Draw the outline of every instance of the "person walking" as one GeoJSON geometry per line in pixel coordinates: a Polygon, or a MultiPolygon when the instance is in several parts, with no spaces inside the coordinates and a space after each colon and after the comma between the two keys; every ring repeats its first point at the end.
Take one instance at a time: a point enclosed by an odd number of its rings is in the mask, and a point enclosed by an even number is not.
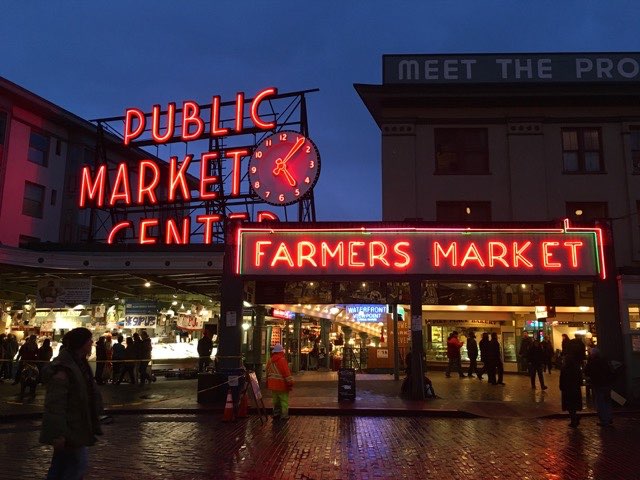
{"type": "Polygon", "coordinates": [[[117,342],[112,346],[113,383],[117,382],[120,377],[123,368],[123,364],[122,362],[125,358],[125,345],[123,344],[124,338],[122,334],[117,334],[117,342]]]}
{"type": "Polygon", "coordinates": [[[134,341],[132,337],[127,337],[126,342],[126,347],[124,351],[123,361],[120,373],[115,383],[117,386],[121,383],[125,375],[129,375],[129,383],[133,386],[136,382],[135,374],[135,370],[137,363],[136,352],[134,344],[134,341]]]}
{"type": "Polygon", "coordinates": [[[13,378],[14,360],[18,352],[19,348],[16,336],[13,334],[8,334],[5,344],[5,353],[7,360],[5,364],[5,378],[9,379],[13,378]]]}
{"type": "Polygon", "coordinates": [[[28,363],[35,363],[37,359],[38,348],[36,335],[33,334],[29,336],[24,344],[20,346],[17,357],[18,363],[18,368],[17,368],[14,380],[13,385],[15,385],[19,383],[23,367],[28,363]]]}
{"type": "Polygon", "coordinates": [[[279,343],[273,347],[271,358],[268,360],[266,368],[267,382],[267,388],[272,391],[273,413],[273,420],[288,420],[289,400],[289,393],[293,387],[293,380],[284,352],[283,346],[279,343]]]}
{"type": "Polygon", "coordinates": [[[546,390],[547,388],[544,381],[543,368],[544,370],[545,353],[539,340],[534,340],[528,353],[528,359],[530,366],[530,374],[531,388],[536,389],[535,379],[537,373],[540,385],[542,390],[546,390]]]}
{"type": "Polygon", "coordinates": [[[568,356],[564,360],[560,373],[560,378],[559,385],[561,392],[561,403],[563,411],[568,411],[571,419],[569,426],[573,428],[578,427],[580,419],[576,412],[582,410],[582,394],[581,390],[582,380],[582,375],[580,367],[576,360],[572,357],[568,356]]]}
{"type": "Polygon", "coordinates": [[[553,348],[550,341],[546,338],[541,341],[541,344],[544,354],[543,372],[551,374],[553,365],[553,359],[554,353],[553,348]]]}
{"type": "Polygon", "coordinates": [[[197,345],[197,349],[199,357],[198,370],[200,372],[204,372],[211,363],[211,356],[213,348],[213,343],[212,339],[213,333],[211,329],[205,328],[203,332],[203,336],[199,340],[197,345]]]}
{"type": "Polygon", "coordinates": [[[591,386],[593,391],[595,404],[599,419],[598,426],[610,426],[613,422],[612,416],[611,393],[614,377],[612,370],[606,358],[603,357],[598,348],[592,348],[584,370],[586,375],[590,380],[591,386]]]}
{"type": "Polygon", "coordinates": [[[152,350],[152,345],[151,340],[145,329],[140,332],[141,342],[142,340],[141,349],[141,357],[139,365],[139,379],[141,386],[147,381],[150,383],[152,383],[153,376],[149,374],[148,369],[151,360],[152,350]]]}
{"type": "Polygon", "coordinates": [[[521,343],[518,354],[521,364],[522,371],[526,371],[528,375],[531,375],[531,366],[528,360],[528,353],[534,340],[529,336],[529,334],[525,329],[522,333],[521,343]]]}
{"type": "Polygon", "coordinates": [[[483,374],[489,372],[488,366],[487,362],[489,361],[489,345],[490,341],[488,332],[483,332],[479,344],[480,356],[483,367],[478,371],[477,376],[480,381],[483,379],[483,374]]]}
{"type": "Polygon", "coordinates": [[[38,383],[41,383],[43,369],[47,366],[51,359],[53,355],[53,350],[51,346],[51,340],[47,337],[43,342],[42,346],[38,349],[37,354],[38,365],[37,365],[39,373],[38,378],[38,383]]]}
{"type": "Polygon", "coordinates": [[[468,377],[473,377],[474,372],[478,377],[481,377],[477,367],[478,349],[478,345],[476,341],[474,332],[469,332],[467,339],[467,353],[470,361],[468,372],[468,377]]]}
{"type": "Polygon", "coordinates": [[[464,343],[458,339],[458,332],[454,330],[449,337],[447,343],[447,349],[448,365],[445,372],[446,377],[450,378],[450,374],[452,369],[458,372],[460,378],[466,378],[462,370],[461,361],[461,355],[460,351],[464,343]]]}
{"type": "Polygon", "coordinates": [[[569,350],[569,344],[570,340],[567,334],[563,333],[561,336],[561,346],[562,354],[563,356],[567,354],[569,350]]]}
{"type": "Polygon", "coordinates": [[[144,357],[142,352],[143,348],[142,344],[142,340],[139,333],[135,332],[132,337],[133,337],[133,352],[135,356],[135,370],[137,378],[135,383],[143,383],[142,379],[139,374],[140,368],[141,359],[144,357]]]}
{"type": "Polygon", "coordinates": [[[88,466],[88,447],[95,444],[97,435],[102,435],[99,419],[102,407],[102,401],[87,359],[93,343],[91,331],[85,328],[74,328],[63,337],[63,346],[59,354],[43,371],[43,378],[46,388],[40,443],[52,445],[54,449],[50,467],[46,479],[82,479],[88,466]]]}
{"type": "Polygon", "coordinates": [[[96,359],[95,378],[97,385],[104,385],[104,379],[103,379],[105,367],[107,361],[106,340],[104,336],[101,336],[96,343],[96,359]]]}
{"type": "Polygon", "coordinates": [[[503,380],[504,374],[504,364],[503,366],[501,347],[498,338],[498,334],[495,332],[491,332],[491,339],[489,343],[489,352],[490,362],[493,368],[493,374],[490,373],[490,382],[495,385],[505,385],[503,380]],[[492,378],[494,382],[491,382],[492,378]]]}

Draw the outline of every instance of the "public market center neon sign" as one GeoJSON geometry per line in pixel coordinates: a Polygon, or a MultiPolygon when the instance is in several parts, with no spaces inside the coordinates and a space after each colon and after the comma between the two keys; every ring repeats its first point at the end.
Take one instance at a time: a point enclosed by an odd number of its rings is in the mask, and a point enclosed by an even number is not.
{"type": "MultiPolygon", "coordinates": [[[[199,189],[193,195],[187,180],[187,172],[194,159],[194,155],[186,154],[180,163],[177,156],[172,156],[168,164],[161,164],[151,159],[140,160],[133,168],[134,174],[130,174],[131,162],[121,162],[116,166],[114,178],[109,178],[108,164],[101,164],[94,169],[86,165],[82,168],[79,197],[79,208],[159,205],[159,192],[166,191],[166,199],[161,199],[165,205],[194,200],[213,200],[219,197],[219,192],[211,189],[213,185],[222,183],[222,177],[209,174],[211,162],[219,158],[220,152],[212,151],[200,154],[199,189]]],[[[233,128],[221,127],[221,97],[213,95],[208,118],[203,118],[200,107],[196,102],[189,100],[183,102],[181,112],[177,111],[176,103],[169,103],[167,110],[163,112],[160,105],[154,105],[147,126],[147,115],[141,109],[127,108],[124,119],[124,146],[130,146],[149,126],[153,143],[160,144],[169,142],[179,133],[180,140],[185,142],[210,137],[222,137],[233,134],[240,134],[252,127],[245,124],[244,105],[249,102],[249,117],[254,129],[268,131],[277,127],[276,121],[265,121],[259,114],[260,104],[277,95],[277,88],[270,87],[261,90],[252,100],[245,102],[245,92],[238,92],[234,104],[233,128]]],[[[185,215],[179,222],[171,218],[163,220],[164,235],[159,238],[152,235],[152,229],[160,226],[160,218],[140,218],[138,226],[138,243],[143,244],[190,244],[191,217],[185,215]]],[[[241,170],[241,158],[251,153],[245,148],[226,149],[223,156],[230,160],[232,165],[229,173],[231,180],[231,190],[224,196],[231,198],[240,196],[241,170]]],[[[224,221],[221,214],[204,214],[195,216],[195,222],[203,225],[203,244],[211,244],[214,223],[224,221]]],[[[112,225],[107,240],[109,244],[115,243],[117,237],[122,231],[135,228],[130,219],[112,225]]],[[[256,220],[277,220],[277,215],[268,211],[259,211],[256,220]]],[[[228,219],[248,220],[248,215],[244,212],[228,213],[228,219]]]]}
{"type": "Polygon", "coordinates": [[[432,275],[542,275],[606,278],[601,228],[572,228],[566,219],[562,228],[501,229],[455,228],[368,227],[328,228],[267,228],[246,226],[238,228],[236,274],[261,276],[316,275],[405,275],[409,274],[432,275]]]}

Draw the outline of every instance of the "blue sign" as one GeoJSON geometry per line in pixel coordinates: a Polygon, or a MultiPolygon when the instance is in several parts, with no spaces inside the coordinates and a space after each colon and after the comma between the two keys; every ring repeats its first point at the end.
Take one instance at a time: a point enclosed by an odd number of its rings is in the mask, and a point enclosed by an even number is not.
{"type": "Polygon", "coordinates": [[[385,322],[387,313],[387,305],[363,304],[351,304],[345,306],[346,313],[352,315],[356,321],[364,323],[374,323],[385,322]]]}
{"type": "Polygon", "coordinates": [[[127,301],[125,304],[125,313],[128,315],[156,315],[158,312],[158,306],[156,301],[127,301]]]}

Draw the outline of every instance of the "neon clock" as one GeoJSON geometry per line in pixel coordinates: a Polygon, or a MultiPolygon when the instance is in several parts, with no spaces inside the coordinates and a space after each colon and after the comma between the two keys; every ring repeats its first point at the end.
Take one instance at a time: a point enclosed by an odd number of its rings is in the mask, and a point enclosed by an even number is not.
{"type": "Polygon", "coordinates": [[[252,190],[266,203],[277,206],[283,206],[298,202],[313,188],[318,179],[320,171],[320,156],[316,146],[311,140],[298,132],[290,131],[280,131],[267,137],[258,144],[253,153],[249,162],[249,178],[252,190]]]}

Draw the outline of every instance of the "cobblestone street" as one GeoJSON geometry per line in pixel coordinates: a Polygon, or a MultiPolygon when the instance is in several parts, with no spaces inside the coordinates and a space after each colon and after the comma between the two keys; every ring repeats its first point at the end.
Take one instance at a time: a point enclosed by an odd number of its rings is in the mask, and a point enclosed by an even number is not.
{"type": "MultiPolygon", "coordinates": [[[[640,466],[636,449],[640,441],[640,419],[616,417],[615,427],[603,428],[596,426],[597,418],[584,418],[578,430],[569,429],[566,419],[468,419],[452,418],[296,416],[284,424],[261,423],[256,416],[227,424],[208,414],[183,415],[118,415],[110,425],[105,425],[105,434],[98,445],[90,449],[90,479],[321,479],[418,478],[451,479],[637,479],[640,466]]],[[[0,479],[44,479],[51,453],[50,447],[38,445],[39,421],[25,420],[0,426],[0,479]]]]}

